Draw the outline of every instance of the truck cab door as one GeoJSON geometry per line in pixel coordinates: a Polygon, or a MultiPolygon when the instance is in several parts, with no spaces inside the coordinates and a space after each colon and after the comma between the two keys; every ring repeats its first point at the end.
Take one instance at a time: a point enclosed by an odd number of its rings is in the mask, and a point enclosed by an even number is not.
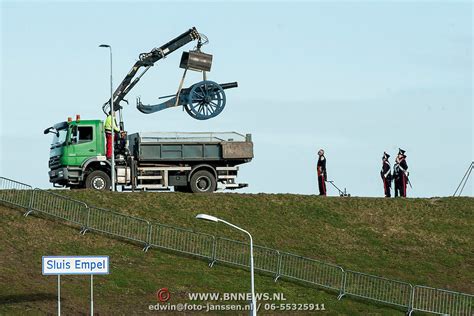
{"type": "Polygon", "coordinates": [[[81,165],[84,161],[93,156],[97,156],[97,145],[95,139],[95,133],[96,133],[94,125],[72,125],[71,128],[71,137],[70,141],[71,145],[71,156],[73,156],[75,161],[75,165],[81,165]]]}

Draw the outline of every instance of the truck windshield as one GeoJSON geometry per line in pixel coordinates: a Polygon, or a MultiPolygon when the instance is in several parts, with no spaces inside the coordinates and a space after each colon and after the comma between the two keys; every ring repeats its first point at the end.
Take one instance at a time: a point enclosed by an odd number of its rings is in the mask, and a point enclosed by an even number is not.
{"type": "Polygon", "coordinates": [[[54,148],[62,146],[65,143],[67,135],[67,129],[60,129],[56,131],[59,133],[54,135],[52,143],[51,148],[54,148]]]}

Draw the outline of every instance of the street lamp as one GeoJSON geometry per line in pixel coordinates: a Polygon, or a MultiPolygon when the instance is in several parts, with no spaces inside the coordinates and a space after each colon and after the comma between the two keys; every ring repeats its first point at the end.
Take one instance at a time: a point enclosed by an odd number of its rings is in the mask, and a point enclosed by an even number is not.
{"type": "Polygon", "coordinates": [[[106,44],[102,44],[98,47],[105,48],[109,48],[110,56],[110,114],[112,118],[112,124],[111,139],[112,145],[111,168],[111,186],[112,191],[115,191],[115,161],[114,152],[115,148],[114,144],[115,128],[115,113],[113,103],[113,88],[112,65],[112,47],[106,44]]]}
{"type": "Polygon", "coordinates": [[[205,220],[218,223],[219,222],[221,222],[236,229],[245,233],[249,236],[250,240],[250,258],[251,280],[251,291],[252,299],[251,310],[251,314],[252,316],[256,316],[257,315],[256,310],[256,301],[254,287],[254,271],[253,248],[253,240],[251,234],[247,231],[233,224],[221,219],[214,216],[209,215],[205,214],[199,214],[194,218],[198,219],[205,220]]]}

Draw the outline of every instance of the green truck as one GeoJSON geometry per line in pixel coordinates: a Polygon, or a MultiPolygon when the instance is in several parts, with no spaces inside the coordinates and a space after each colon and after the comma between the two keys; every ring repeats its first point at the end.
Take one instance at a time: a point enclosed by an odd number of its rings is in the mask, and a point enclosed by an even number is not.
{"type": "MultiPolygon", "coordinates": [[[[116,185],[123,190],[169,190],[173,186],[175,191],[183,192],[206,193],[217,191],[218,187],[224,189],[236,189],[246,187],[246,184],[236,182],[239,165],[251,161],[253,157],[253,145],[250,134],[244,135],[233,132],[226,133],[134,133],[119,141],[116,146],[115,165],[116,185]]],[[[49,163],[49,180],[55,187],[68,187],[73,189],[88,188],[99,190],[109,190],[111,186],[111,161],[105,158],[106,142],[103,122],[99,120],[68,120],[45,129],[44,134],[52,133],[54,137],[51,145],[49,163]]]]}

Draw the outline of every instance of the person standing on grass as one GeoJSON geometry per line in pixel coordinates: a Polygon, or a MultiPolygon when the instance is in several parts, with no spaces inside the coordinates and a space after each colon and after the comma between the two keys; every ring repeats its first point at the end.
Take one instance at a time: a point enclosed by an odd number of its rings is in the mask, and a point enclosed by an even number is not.
{"type": "Polygon", "coordinates": [[[319,195],[324,196],[326,196],[326,186],[325,182],[327,181],[326,163],[326,159],[324,155],[324,151],[325,150],[321,149],[317,152],[319,157],[317,164],[317,171],[319,190],[319,195]]]}
{"type": "Polygon", "coordinates": [[[391,197],[391,167],[388,159],[389,159],[390,155],[385,152],[382,158],[382,168],[380,172],[381,177],[383,181],[384,191],[385,197],[391,197]]]}
{"type": "Polygon", "coordinates": [[[399,152],[396,158],[394,166],[394,171],[395,193],[395,197],[401,196],[402,197],[406,197],[406,191],[408,180],[409,173],[407,169],[408,169],[408,164],[407,166],[406,159],[405,150],[399,149],[399,152]]]}

